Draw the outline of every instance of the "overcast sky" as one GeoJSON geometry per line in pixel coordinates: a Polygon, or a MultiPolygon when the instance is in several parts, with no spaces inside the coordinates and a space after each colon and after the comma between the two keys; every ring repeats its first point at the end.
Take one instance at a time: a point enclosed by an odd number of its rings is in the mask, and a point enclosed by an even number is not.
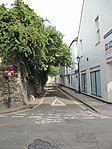
{"type": "MultiPolygon", "coordinates": [[[[68,44],[66,45],[70,45],[71,41],[75,38],[77,37],[79,25],[80,18],[81,14],[82,4],[83,0],[22,0],[26,3],[33,9],[34,9],[37,14],[45,19],[46,18],[52,23],[50,24],[57,27],[55,28],[64,34],[64,42],[68,44]]],[[[13,2],[13,0],[0,0],[0,4],[4,2],[6,3],[13,2]]]]}

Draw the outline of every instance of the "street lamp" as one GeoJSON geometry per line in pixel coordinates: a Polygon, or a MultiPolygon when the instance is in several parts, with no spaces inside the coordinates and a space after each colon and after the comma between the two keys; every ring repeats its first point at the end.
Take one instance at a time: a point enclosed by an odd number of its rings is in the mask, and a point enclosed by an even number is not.
{"type": "Polygon", "coordinates": [[[77,59],[76,57],[78,64],[78,83],[79,81],[78,85],[78,89],[79,93],[81,92],[80,83],[80,58],[81,60],[82,56],[77,56],[77,59]]]}

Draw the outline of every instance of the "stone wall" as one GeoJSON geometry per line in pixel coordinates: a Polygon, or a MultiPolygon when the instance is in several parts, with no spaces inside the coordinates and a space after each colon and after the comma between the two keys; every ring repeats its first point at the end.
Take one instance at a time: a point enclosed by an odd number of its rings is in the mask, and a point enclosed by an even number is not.
{"type": "MultiPolygon", "coordinates": [[[[22,83],[21,78],[20,72],[16,73],[15,72],[14,76],[10,77],[9,86],[10,84],[10,95],[12,103],[15,103],[28,104],[27,93],[22,83]]],[[[0,71],[0,100],[3,104],[4,103],[6,99],[7,99],[9,95],[8,88],[8,78],[4,75],[3,71],[0,71]]]]}

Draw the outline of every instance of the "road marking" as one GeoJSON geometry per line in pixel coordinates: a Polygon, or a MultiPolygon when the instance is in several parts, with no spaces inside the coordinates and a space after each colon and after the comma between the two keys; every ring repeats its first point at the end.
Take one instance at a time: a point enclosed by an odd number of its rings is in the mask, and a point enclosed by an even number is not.
{"type": "Polygon", "coordinates": [[[66,117],[71,116],[73,117],[77,115],[71,114],[64,114],[65,117],[68,116],[66,117]]]}
{"type": "Polygon", "coordinates": [[[51,115],[55,115],[53,114],[47,114],[51,116],[51,115]]]}
{"type": "Polygon", "coordinates": [[[82,103],[78,101],[73,100],[73,97],[72,97],[60,89],[58,87],[57,89],[62,92],[65,96],[72,100],[73,103],[79,106],[82,110],[86,110],[86,108],[83,103],[82,103]]]}
{"type": "Polygon", "coordinates": [[[18,116],[20,115],[16,116],[15,115],[11,117],[14,118],[23,118],[25,116],[18,116]]]}
{"type": "Polygon", "coordinates": [[[22,116],[25,116],[27,114],[23,113],[18,113],[14,115],[22,116]]]}
{"type": "Polygon", "coordinates": [[[57,120],[56,119],[52,120],[49,119],[45,120],[37,121],[34,123],[39,124],[43,124],[50,123],[48,124],[53,123],[60,123],[61,121],[61,119],[57,120]]]}
{"type": "Polygon", "coordinates": [[[55,99],[51,105],[52,106],[66,106],[64,103],[57,99],[55,99]]]}
{"type": "Polygon", "coordinates": [[[45,121],[43,120],[39,121],[34,122],[37,124],[45,124],[45,121]]]}
{"type": "Polygon", "coordinates": [[[28,117],[33,119],[34,117],[34,119],[37,118],[42,118],[42,116],[35,115],[37,116],[33,115],[34,116],[30,116],[28,117]]]}
{"type": "Polygon", "coordinates": [[[61,117],[57,116],[59,117],[53,116],[55,117],[47,116],[48,119],[59,119],[61,117]]]}
{"type": "Polygon", "coordinates": [[[39,114],[37,115],[42,116],[44,114],[39,114]]]}
{"type": "Polygon", "coordinates": [[[111,119],[112,117],[110,116],[104,116],[106,115],[102,116],[101,115],[101,119],[111,119]]]}
{"type": "Polygon", "coordinates": [[[84,117],[81,119],[95,119],[95,117],[84,117]]]}
{"type": "Polygon", "coordinates": [[[64,119],[76,119],[76,117],[64,117],[64,119]]]}
{"type": "Polygon", "coordinates": [[[60,120],[52,120],[48,121],[45,122],[49,123],[60,123],[62,121],[60,120]]]}

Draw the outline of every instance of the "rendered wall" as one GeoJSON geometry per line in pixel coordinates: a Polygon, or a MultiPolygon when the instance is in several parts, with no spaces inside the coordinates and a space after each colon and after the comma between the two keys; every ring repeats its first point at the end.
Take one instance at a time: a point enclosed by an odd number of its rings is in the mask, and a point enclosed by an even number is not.
{"type": "Polygon", "coordinates": [[[87,94],[91,95],[91,89],[90,74],[91,70],[93,70],[100,69],[101,77],[101,91],[102,95],[101,99],[107,101],[111,102],[112,100],[112,96],[110,99],[111,94],[112,94],[110,90],[112,90],[112,83],[111,85],[112,77],[112,69],[111,64],[108,64],[107,61],[106,57],[105,50],[106,39],[104,39],[104,35],[111,29],[112,29],[112,18],[111,20],[112,12],[112,5],[111,0],[85,0],[84,3],[80,25],[78,39],[78,55],[83,57],[81,58],[80,65],[81,72],[86,71],[87,75],[87,94]],[[96,34],[95,18],[99,17],[100,38],[100,43],[97,43],[96,34]],[[81,45],[81,39],[82,41],[82,48],[81,45]]]}

